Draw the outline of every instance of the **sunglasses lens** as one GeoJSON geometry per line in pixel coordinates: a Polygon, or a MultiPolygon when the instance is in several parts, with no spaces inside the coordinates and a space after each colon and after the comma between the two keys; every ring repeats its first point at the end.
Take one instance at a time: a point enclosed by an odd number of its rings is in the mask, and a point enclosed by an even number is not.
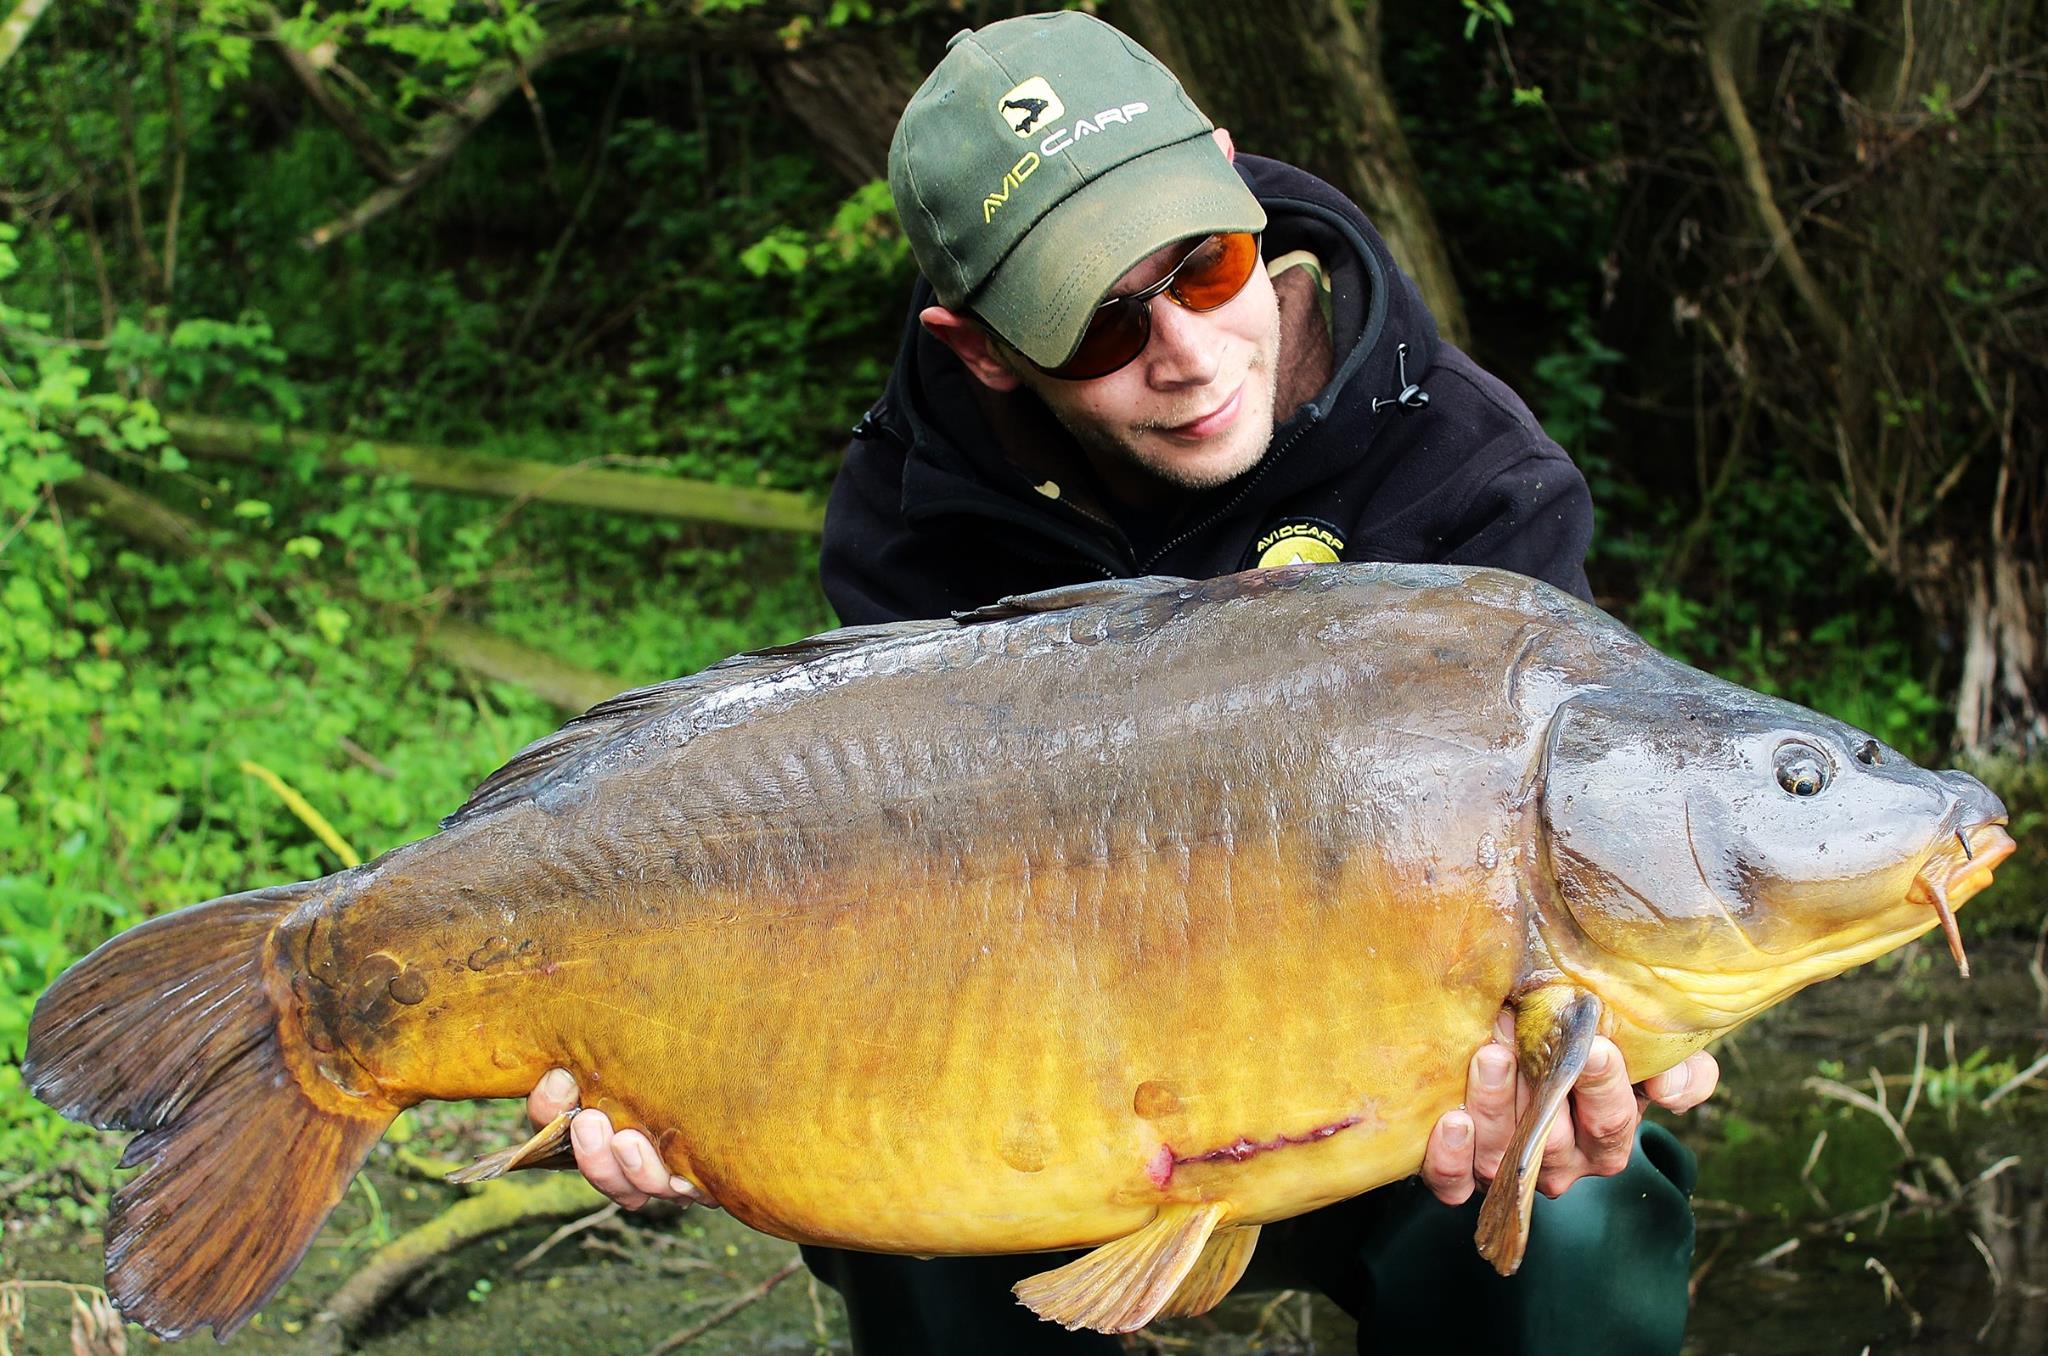
{"type": "Polygon", "coordinates": [[[1128,364],[1143,350],[1149,338],[1150,320],[1146,304],[1126,302],[1106,305],[1096,311],[1078,349],[1068,361],[1048,371],[1048,375],[1065,380],[1086,380],[1109,374],[1128,364]]]}
{"type": "Polygon", "coordinates": [[[1258,256],[1257,236],[1240,232],[1210,237],[1190,256],[1177,273],[1172,291],[1187,308],[1200,312],[1216,309],[1233,299],[1248,282],[1258,256]]]}
{"type": "MultiPolygon", "coordinates": [[[[1168,295],[1171,300],[1192,311],[1207,312],[1225,305],[1241,292],[1258,263],[1259,239],[1255,234],[1240,232],[1212,236],[1195,247],[1174,269],[1168,295]]],[[[1150,336],[1149,300],[1113,299],[1097,309],[1073,357],[1056,368],[1046,369],[1048,375],[1063,380],[1087,380],[1107,375],[1127,365],[1143,351],[1150,336]]]]}

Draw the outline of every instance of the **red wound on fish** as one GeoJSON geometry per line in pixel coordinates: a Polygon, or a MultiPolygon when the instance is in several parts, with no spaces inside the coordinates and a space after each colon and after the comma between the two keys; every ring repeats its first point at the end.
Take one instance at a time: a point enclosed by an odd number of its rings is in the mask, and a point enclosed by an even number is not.
{"type": "Polygon", "coordinates": [[[1242,1162],[1258,1154],[1275,1150],[1314,1143],[1357,1125],[1364,1119],[1362,1115],[1354,1114],[1314,1128],[1298,1136],[1280,1135],[1268,1140],[1255,1141],[1242,1137],[1230,1144],[1198,1154],[1174,1157],[1172,1166],[1222,1161],[1242,1162]]]}

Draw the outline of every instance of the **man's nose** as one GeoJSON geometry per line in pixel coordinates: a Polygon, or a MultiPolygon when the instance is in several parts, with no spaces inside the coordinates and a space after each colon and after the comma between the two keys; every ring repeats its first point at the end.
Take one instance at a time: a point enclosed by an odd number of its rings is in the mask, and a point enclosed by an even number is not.
{"type": "Polygon", "coordinates": [[[1216,378],[1224,345],[1221,332],[1208,315],[1192,311],[1162,295],[1150,301],[1151,335],[1144,355],[1149,383],[1159,388],[1205,385],[1216,378]]]}

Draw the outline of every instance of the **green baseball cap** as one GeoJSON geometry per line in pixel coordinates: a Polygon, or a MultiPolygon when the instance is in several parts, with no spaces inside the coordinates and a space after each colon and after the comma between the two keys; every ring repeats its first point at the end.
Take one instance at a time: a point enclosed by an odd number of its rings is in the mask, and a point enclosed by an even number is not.
{"type": "Polygon", "coordinates": [[[892,140],[888,163],[891,192],[916,258],[944,306],[972,311],[1038,366],[1055,367],[1076,351],[1093,311],[1122,275],[1165,244],[1216,232],[1263,230],[1266,214],[1210,136],[1212,126],[1163,64],[1116,28],[1081,12],[1060,12],[1009,19],[955,35],[946,54],[907,105],[892,140]]]}

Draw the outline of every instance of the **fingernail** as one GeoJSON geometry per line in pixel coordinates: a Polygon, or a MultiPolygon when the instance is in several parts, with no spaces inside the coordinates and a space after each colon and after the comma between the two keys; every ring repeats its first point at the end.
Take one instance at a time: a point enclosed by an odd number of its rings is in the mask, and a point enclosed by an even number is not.
{"type": "Polygon", "coordinates": [[[1495,1047],[1487,1047],[1479,1053],[1479,1079],[1482,1087],[1493,1090],[1501,1089],[1508,1084],[1512,1073],[1512,1061],[1505,1050],[1495,1047]]]}
{"type": "Polygon", "coordinates": [[[694,1199],[698,1194],[695,1187],[687,1180],[679,1176],[672,1176],[669,1183],[671,1191],[679,1195],[694,1199]]]}
{"type": "Polygon", "coordinates": [[[1471,1124],[1460,1119],[1446,1122],[1444,1133],[1444,1143],[1450,1148],[1463,1148],[1469,1140],[1471,1135],[1471,1124]]]}
{"type": "Polygon", "coordinates": [[[637,1173],[642,1166],[643,1158],[635,1140],[623,1137],[615,1143],[615,1152],[622,1165],[630,1172],[637,1173]]]}
{"type": "Polygon", "coordinates": [[[1689,1064],[1681,1063],[1662,1076],[1662,1096],[1668,1098],[1678,1096],[1686,1091],[1691,1081],[1691,1072],[1689,1064]]]}
{"type": "Polygon", "coordinates": [[[577,1115],[571,1122],[571,1132],[572,1140],[578,1148],[588,1151],[598,1149],[601,1145],[604,1135],[599,1116],[588,1112],[577,1115]]]}
{"type": "Polygon", "coordinates": [[[565,1101],[574,1097],[577,1089],[574,1079],[566,1072],[560,1069],[553,1069],[548,1072],[541,1081],[541,1090],[551,1101],[565,1101]]]}
{"type": "Polygon", "coordinates": [[[1590,1053],[1585,1068],[1585,1072],[1597,1076],[1603,1076],[1608,1073],[1611,1066],[1611,1057],[1605,1048],[1596,1048],[1590,1053]]]}

